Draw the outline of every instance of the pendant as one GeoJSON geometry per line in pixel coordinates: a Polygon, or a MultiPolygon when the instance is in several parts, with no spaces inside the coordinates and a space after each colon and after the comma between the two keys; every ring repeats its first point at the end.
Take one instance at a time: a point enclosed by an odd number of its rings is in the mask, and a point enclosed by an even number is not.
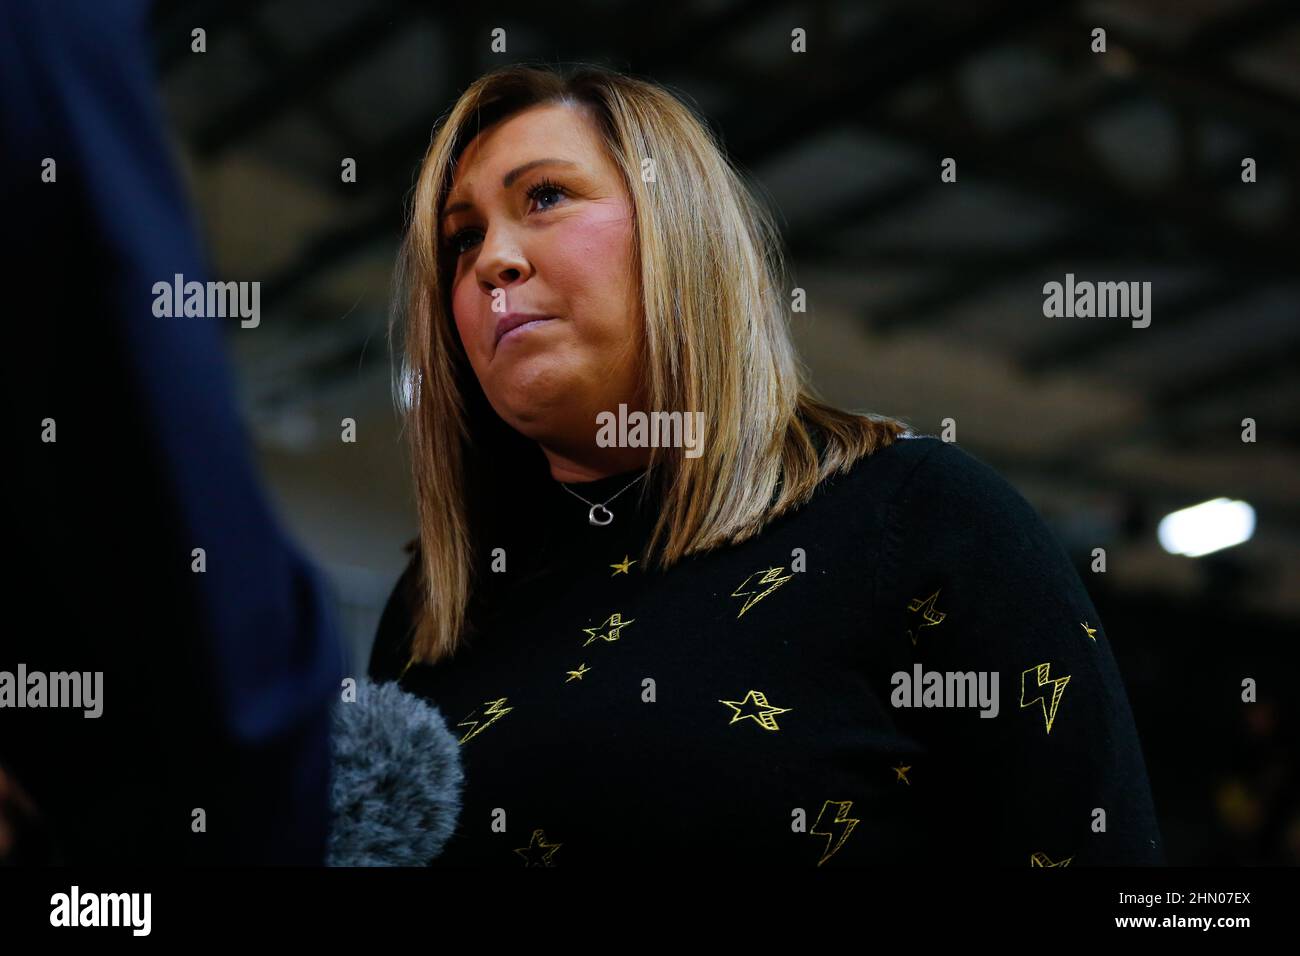
{"type": "Polygon", "coordinates": [[[605,526],[611,523],[613,519],[613,515],[611,511],[602,504],[594,504],[589,511],[589,523],[594,526],[605,526]],[[603,513],[603,520],[598,516],[598,512],[603,513]]]}

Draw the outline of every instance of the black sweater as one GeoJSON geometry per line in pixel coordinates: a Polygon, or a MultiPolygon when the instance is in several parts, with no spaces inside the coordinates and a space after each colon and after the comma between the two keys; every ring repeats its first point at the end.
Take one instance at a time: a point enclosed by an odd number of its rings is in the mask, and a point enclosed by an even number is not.
{"type": "MultiPolygon", "coordinates": [[[[811,502],[740,545],[692,556],[666,572],[646,571],[637,557],[655,518],[653,502],[639,500],[640,482],[610,503],[616,519],[606,528],[588,524],[588,506],[551,479],[519,488],[518,499],[536,519],[505,539],[506,573],[490,574],[481,630],[450,660],[407,668],[415,561],[407,568],[383,614],[369,667],[373,680],[394,680],[437,705],[460,744],[466,778],[459,827],[434,865],[728,864],[739,862],[802,866],[932,864],[1036,866],[1165,862],[1134,718],[1101,621],[1065,551],[1033,508],[991,467],[952,444],[927,436],[898,441],[821,484],[811,502]],[[922,707],[929,671],[944,672],[941,702],[962,703],[947,673],[972,672],[966,706],[922,707]]],[[[640,472],[570,486],[592,501],[604,501],[640,472]]]]}

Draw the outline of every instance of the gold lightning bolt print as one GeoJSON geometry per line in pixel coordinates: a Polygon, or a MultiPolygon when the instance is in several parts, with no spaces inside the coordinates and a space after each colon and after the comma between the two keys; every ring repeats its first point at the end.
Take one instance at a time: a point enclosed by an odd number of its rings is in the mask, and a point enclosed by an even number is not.
{"type": "Polygon", "coordinates": [[[594,628],[583,628],[584,632],[589,635],[588,640],[584,642],[584,647],[596,640],[603,640],[610,642],[619,640],[621,628],[629,626],[635,619],[623,621],[620,613],[612,613],[603,623],[594,628]]]}
{"type": "Polygon", "coordinates": [[[1050,860],[1046,853],[1040,852],[1034,852],[1030,858],[1030,867],[1063,867],[1068,866],[1072,859],[1072,856],[1055,863],[1050,860]]]}
{"type": "Polygon", "coordinates": [[[764,693],[756,690],[750,690],[741,701],[718,700],[731,708],[735,711],[728,725],[736,723],[745,718],[751,718],[760,726],[769,731],[779,731],[775,718],[776,714],[789,712],[792,708],[781,708],[770,705],[764,693]],[[749,714],[742,712],[746,705],[752,705],[757,711],[749,714]]]}
{"type": "Polygon", "coordinates": [[[751,573],[739,587],[732,593],[731,597],[748,597],[737,616],[738,619],[752,606],[792,578],[793,574],[781,576],[785,568],[781,566],[762,570],[751,573]],[[756,575],[762,575],[754,589],[744,590],[756,575]],[[754,595],[754,591],[761,585],[769,585],[766,589],[754,595]]]}
{"type": "Polygon", "coordinates": [[[565,683],[576,679],[581,680],[590,669],[582,662],[577,670],[566,671],[567,677],[565,683]]]}
{"type": "Polygon", "coordinates": [[[849,816],[852,805],[852,800],[840,801],[826,800],[813,827],[809,831],[810,835],[825,836],[827,840],[826,847],[817,865],[821,865],[837,852],[861,820],[849,816]]]}
{"type": "Polygon", "coordinates": [[[1090,638],[1095,642],[1096,640],[1095,634],[1097,629],[1089,627],[1086,622],[1081,622],[1080,626],[1084,629],[1086,636],[1090,638]]]}
{"type": "Polygon", "coordinates": [[[410,657],[399,674],[398,679],[399,681],[404,678],[407,672],[415,662],[415,657],[410,657]]]}
{"type": "Polygon", "coordinates": [[[525,866],[554,866],[553,857],[557,850],[564,844],[552,844],[545,841],[543,829],[537,829],[532,832],[530,843],[527,847],[514,849],[515,853],[521,856],[525,861],[525,866]]]}
{"type": "Polygon", "coordinates": [[[905,783],[910,786],[910,782],[907,778],[906,773],[911,770],[911,765],[902,765],[893,768],[897,775],[896,782],[900,781],[905,783]]]}
{"type": "Polygon", "coordinates": [[[1022,674],[1021,708],[1028,707],[1035,703],[1041,704],[1046,724],[1046,731],[1049,735],[1056,716],[1058,706],[1066,686],[1071,679],[1069,675],[1055,679],[1050,678],[1050,663],[1043,663],[1025,670],[1022,674]],[[1049,684],[1053,687],[1049,706],[1042,689],[1049,684]],[[1029,682],[1030,674],[1034,675],[1033,684],[1029,682]],[[1038,692],[1032,697],[1026,696],[1034,691],[1038,692]]]}
{"type": "Polygon", "coordinates": [[[907,610],[915,616],[907,632],[914,646],[918,643],[920,635],[920,628],[936,625],[944,620],[947,613],[936,609],[935,605],[941,589],[936,591],[927,598],[915,598],[907,605],[907,610]]]}
{"type": "Polygon", "coordinates": [[[637,563],[636,559],[631,561],[630,556],[625,555],[623,561],[619,563],[608,565],[612,568],[615,569],[611,577],[620,574],[629,574],[629,569],[631,565],[637,563]]]}
{"type": "Polygon", "coordinates": [[[487,709],[483,711],[483,716],[492,718],[485,721],[471,719],[477,711],[471,712],[471,714],[455,726],[472,728],[465,735],[460,738],[459,743],[463,744],[486,729],[515,708],[511,707],[504,707],[507,698],[503,697],[496,700],[485,702],[487,709]]]}

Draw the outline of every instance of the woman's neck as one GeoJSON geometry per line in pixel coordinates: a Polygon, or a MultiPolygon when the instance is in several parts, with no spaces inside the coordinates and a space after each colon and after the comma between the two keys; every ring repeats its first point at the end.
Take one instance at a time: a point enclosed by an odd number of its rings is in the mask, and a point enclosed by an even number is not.
{"type": "Polygon", "coordinates": [[[564,483],[593,481],[645,467],[649,464],[651,448],[646,447],[610,448],[593,449],[592,455],[574,456],[541,445],[547,458],[552,479],[564,483]]]}

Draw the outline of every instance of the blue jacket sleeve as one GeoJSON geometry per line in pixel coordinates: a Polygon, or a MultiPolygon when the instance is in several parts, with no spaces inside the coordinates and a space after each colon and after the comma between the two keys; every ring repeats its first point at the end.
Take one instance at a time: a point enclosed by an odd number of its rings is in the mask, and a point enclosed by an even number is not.
{"type": "Polygon", "coordinates": [[[104,671],[104,714],[97,720],[62,721],[58,715],[21,714],[32,733],[3,735],[3,756],[54,819],[67,860],[320,863],[328,831],[329,706],[341,678],[343,656],[323,582],[278,524],[257,479],[227,368],[221,324],[248,335],[236,319],[155,316],[154,283],[210,279],[169,150],[153,85],[146,4],[135,0],[8,0],[0,9],[0,179],[4,180],[7,229],[22,232],[11,260],[20,290],[36,292],[15,345],[26,365],[7,385],[21,428],[18,472],[26,490],[18,525],[27,554],[24,603],[58,602],[40,634],[20,635],[6,648],[5,661],[104,671]],[[46,419],[57,423],[56,443],[34,439],[46,419]],[[191,567],[198,547],[207,555],[205,572],[191,567]]]}

